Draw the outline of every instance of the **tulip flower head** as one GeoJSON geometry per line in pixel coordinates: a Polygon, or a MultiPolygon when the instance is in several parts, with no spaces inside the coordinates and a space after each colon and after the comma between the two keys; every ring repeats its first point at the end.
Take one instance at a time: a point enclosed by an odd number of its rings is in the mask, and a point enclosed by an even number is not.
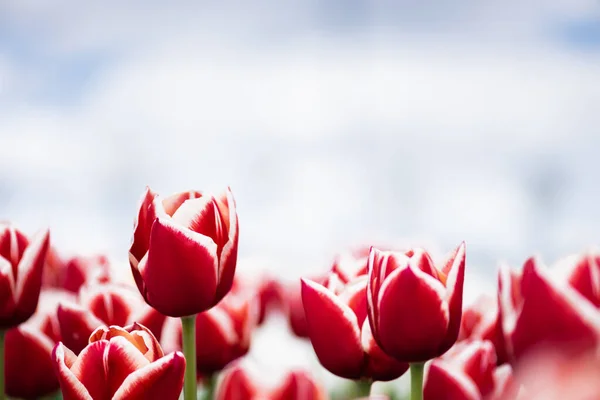
{"type": "Polygon", "coordinates": [[[61,343],[56,345],[53,352],[54,365],[59,381],[64,400],[79,399],[93,400],[148,399],[178,399],[183,386],[183,377],[185,369],[185,360],[182,353],[176,352],[165,356],[158,342],[151,331],[137,323],[123,328],[114,326],[98,328],[90,337],[89,345],[77,356],[61,343]]]}
{"type": "Polygon", "coordinates": [[[238,223],[235,202],[229,189],[217,197],[194,191],[175,194],[163,199],[147,188],[139,208],[129,255],[131,269],[137,285],[147,303],[162,313],[172,317],[180,317],[194,315],[213,307],[228,293],[232,285],[236,266],[238,242],[238,223]]]}
{"type": "Polygon", "coordinates": [[[49,246],[49,234],[47,230],[39,233],[29,240],[21,231],[9,224],[0,223],[0,330],[4,330],[18,325],[30,318],[36,310],[41,289],[43,269],[49,246]]]}

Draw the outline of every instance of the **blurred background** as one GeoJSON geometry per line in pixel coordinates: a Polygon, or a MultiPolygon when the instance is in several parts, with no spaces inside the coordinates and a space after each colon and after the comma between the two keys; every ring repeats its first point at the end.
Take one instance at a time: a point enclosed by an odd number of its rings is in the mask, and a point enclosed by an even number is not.
{"type": "Polygon", "coordinates": [[[266,268],[286,280],[326,268],[333,255],[347,246],[371,242],[395,244],[423,242],[443,255],[465,239],[468,257],[467,299],[495,285],[495,268],[503,260],[517,267],[529,254],[540,253],[548,263],[598,244],[600,229],[600,8],[597,0],[509,1],[390,1],[386,0],[210,2],[107,1],[91,2],[0,1],[0,218],[12,220],[29,232],[50,225],[55,246],[64,253],[105,252],[125,267],[136,207],[146,184],[162,194],[193,188],[215,190],[230,185],[236,197],[240,218],[240,268],[251,271],[266,268]]]}

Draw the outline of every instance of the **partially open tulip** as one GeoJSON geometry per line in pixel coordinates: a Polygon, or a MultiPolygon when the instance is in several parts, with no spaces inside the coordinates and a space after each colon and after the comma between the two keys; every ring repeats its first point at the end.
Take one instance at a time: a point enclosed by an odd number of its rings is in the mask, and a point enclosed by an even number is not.
{"type": "Polygon", "coordinates": [[[30,318],[36,310],[41,288],[43,269],[49,245],[49,234],[47,230],[39,233],[29,240],[21,231],[9,224],[0,223],[0,330],[4,330],[18,325],[30,318]]]}
{"type": "Polygon", "coordinates": [[[441,357],[433,360],[429,366],[424,385],[424,400],[503,400],[514,399],[517,389],[513,379],[511,367],[507,364],[497,367],[495,350],[491,342],[475,340],[470,342],[463,342],[459,343],[441,357]]]}
{"type": "Polygon", "coordinates": [[[40,398],[49,395],[58,390],[59,384],[54,372],[52,358],[52,350],[59,338],[56,326],[56,314],[55,309],[58,299],[70,294],[59,291],[42,291],[40,295],[40,305],[34,314],[29,320],[17,327],[7,331],[5,339],[5,370],[6,394],[14,398],[31,399],[40,398]]]}
{"type": "Polygon", "coordinates": [[[272,388],[264,386],[255,379],[239,364],[229,368],[224,372],[221,380],[217,388],[215,399],[221,400],[326,400],[328,397],[325,390],[306,372],[299,370],[293,371],[287,374],[280,384],[272,388]]]}
{"type": "Polygon", "coordinates": [[[178,352],[164,356],[158,342],[149,330],[142,326],[136,324],[123,328],[114,326],[100,328],[91,335],[89,344],[78,357],[61,343],[57,344],[53,352],[53,359],[64,400],[79,399],[93,400],[170,399],[177,400],[182,390],[185,361],[183,355],[178,352]]]}
{"type": "Polygon", "coordinates": [[[408,364],[397,361],[384,353],[374,341],[367,318],[367,303],[366,294],[368,277],[365,275],[353,278],[348,282],[343,282],[348,276],[340,277],[334,270],[325,283],[327,287],[309,280],[302,279],[302,295],[309,336],[314,349],[321,364],[332,373],[341,377],[356,380],[360,379],[384,381],[395,379],[408,370],[408,364]]]}
{"type": "Polygon", "coordinates": [[[505,348],[504,337],[502,330],[502,325],[499,313],[497,296],[483,295],[477,298],[475,302],[465,309],[463,311],[460,331],[458,341],[484,340],[488,340],[493,344],[496,351],[497,360],[497,364],[500,365],[508,361],[505,348]]]}
{"type": "MultiPolygon", "coordinates": [[[[253,293],[240,288],[232,291],[216,306],[205,312],[198,314],[196,318],[196,358],[197,372],[199,376],[209,376],[220,371],[228,364],[246,354],[250,347],[252,334],[257,325],[258,319],[258,299],[253,297],[253,293]]],[[[172,318],[166,321],[163,332],[163,348],[167,351],[182,350],[182,325],[179,319],[172,318]]]]}
{"type": "Polygon", "coordinates": [[[412,363],[425,361],[443,354],[454,344],[458,336],[462,312],[462,299],[465,263],[465,247],[464,242],[449,256],[441,268],[437,268],[427,252],[421,249],[416,249],[405,252],[384,252],[372,248],[369,259],[369,279],[367,293],[369,320],[375,340],[386,353],[398,360],[412,363]]]}
{"type": "Polygon", "coordinates": [[[230,189],[217,197],[194,191],[179,193],[163,199],[147,188],[141,203],[135,223],[133,238],[129,254],[130,264],[137,286],[148,304],[164,314],[173,317],[180,317],[193,315],[209,309],[219,302],[229,291],[233,282],[237,259],[238,239],[238,222],[235,203],[230,189]]]}
{"type": "Polygon", "coordinates": [[[500,269],[499,278],[499,302],[507,352],[513,362],[518,363],[527,353],[543,351],[547,349],[559,349],[566,354],[576,354],[595,350],[600,343],[600,314],[594,303],[567,282],[550,276],[535,258],[531,258],[526,261],[521,275],[505,266],[500,269]]]}
{"type": "Polygon", "coordinates": [[[122,326],[137,322],[147,327],[159,338],[164,324],[165,316],[148,306],[143,300],[135,288],[126,285],[109,283],[103,284],[97,283],[83,286],[79,293],[77,302],[69,301],[61,302],[56,312],[62,341],[74,354],[79,354],[87,345],[90,334],[100,326],[109,325],[122,326]]]}

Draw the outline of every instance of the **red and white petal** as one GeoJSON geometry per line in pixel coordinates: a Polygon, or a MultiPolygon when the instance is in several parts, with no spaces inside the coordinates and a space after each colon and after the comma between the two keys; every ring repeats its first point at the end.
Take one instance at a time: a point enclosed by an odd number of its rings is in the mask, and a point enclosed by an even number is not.
{"type": "Polygon", "coordinates": [[[173,216],[174,214],[179,208],[186,200],[199,198],[203,196],[201,192],[193,190],[189,191],[176,193],[169,196],[165,198],[162,202],[165,211],[169,216],[173,216]]]}
{"type": "Polygon", "coordinates": [[[183,354],[179,352],[174,352],[136,371],[128,376],[112,398],[114,400],[177,400],[182,392],[185,367],[185,360],[183,354]]]}
{"type": "Polygon", "coordinates": [[[423,400],[453,399],[468,400],[481,400],[482,396],[474,382],[464,373],[439,360],[434,360],[429,366],[425,377],[423,391],[423,400]]]}
{"type": "Polygon", "coordinates": [[[84,287],[81,292],[80,297],[81,303],[85,305],[95,316],[104,321],[108,325],[124,326],[129,322],[130,316],[136,308],[142,307],[143,301],[137,292],[133,292],[129,287],[113,284],[97,284],[84,287]]]}
{"type": "Polygon", "coordinates": [[[65,361],[65,353],[69,351],[60,341],[54,348],[52,356],[57,377],[59,381],[63,398],[65,400],[94,400],[84,385],[70,369],[70,366],[65,361]]]}
{"type": "Polygon", "coordinates": [[[349,306],[357,317],[358,326],[362,326],[367,317],[367,286],[368,278],[365,276],[355,278],[355,279],[347,284],[341,292],[337,296],[341,302],[349,306]]]}
{"type": "Polygon", "coordinates": [[[111,397],[117,391],[128,376],[138,370],[150,364],[149,360],[139,350],[135,345],[122,336],[117,336],[110,339],[104,355],[104,366],[106,373],[107,380],[105,384],[111,397]]]}
{"type": "Polygon", "coordinates": [[[598,259],[592,254],[586,254],[579,259],[570,272],[568,279],[570,285],[597,307],[600,308],[600,259],[598,259]]]}
{"type": "Polygon", "coordinates": [[[76,304],[68,302],[60,303],[57,309],[57,318],[60,331],[60,335],[63,342],[69,349],[78,354],[87,346],[90,336],[95,329],[106,324],[94,316],[91,312],[76,304]]]}
{"type": "Polygon", "coordinates": [[[15,296],[15,285],[12,267],[11,263],[7,260],[1,257],[0,258],[0,328],[9,328],[19,323],[13,323],[13,316],[16,303],[15,296]]]}
{"type": "Polygon", "coordinates": [[[450,319],[446,336],[439,349],[441,354],[448,350],[456,341],[459,334],[462,316],[464,276],[465,272],[465,263],[466,255],[465,244],[463,241],[449,258],[441,272],[446,275],[446,300],[448,303],[450,319]]]}
{"type": "Polygon", "coordinates": [[[324,400],[328,397],[325,392],[306,371],[295,370],[289,373],[286,378],[279,387],[272,391],[268,397],[271,400],[324,400]]]}
{"type": "Polygon", "coordinates": [[[16,308],[16,312],[22,315],[25,319],[30,317],[35,311],[37,307],[41,288],[43,271],[49,246],[49,232],[46,230],[35,235],[32,239],[29,245],[25,250],[18,266],[18,275],[16,278],[15,297],[17,303],[16,308]]]}
{"type": "Polygon", "coordinates": [[[321,285],[308,280],[302,279],[302,297],[310,339],[319,360],[324,367],[336,375],[350,379],[360,378],[364,355],[360,341],[360,330],[356,316],[350,307],[344,304],[334,295],[321,285]]]}
{"type": "Polygon", "coordinates": [[[525,262],[521,284],[521,291],[523,298],[523,305],[513,330],[504,330],[517,360],[526,353],[537,349],[541,346],[558,346],[566,352],[576,352],[594,349],[600,341],[600,315],[594,306],[569,285],[562,285],[555,283],[539,268],[535,259],[531,258],[525,262]]]}
{"type": "Polygon", "coordinates": [[[160,197],[147,186],[138,208],[138,214],[134,222],[134,231],[129,252],[129,258],[132,269],[137,269],[138,264],[148,250],[150,241],[150,236],[152,225],[157,218],[166,215],[160,197]]]}
{"type": "Polygon", "coordinates": [[[219,261],[219,282],[217,290],[217,300],[222,299],[230,290],[233,284],[237,261],[239,234],[239,225],[235,202],[230,189],[227,190],[228,220],[224,222],[228,227],[228,239],[223,248],[220,254],[219,261]]]}
{"type": "Polygon", "coordinates": [[[110,392],[107,384],[108,378],[105,366],[105,355],[109,342],[105,340],[90,343],[80,354],[76,361],[71,367],[71,371],[78,381],[83,384],[93,399],[106,399],[110,398],[110,392]]]}
{"type": "Polygon", "coordinates": [[[395,269],[385,280],[379,293],[379,315],[377,323],[378,330],[374,332],[374,336],[381,348],[386,352],[398,360],[408,362],[418,362],[425,361],[440,355],[439,350],[446,336],[449,322],[449,314],[448,305],[445,299],[445,289],[441,282],[413,266],[395,269]]]}
{"type": "Polygon", "coordinates": [[[143,295],[148,303],[163,314],[175,317],[197,314],[211,307],[214,303],[217,284],[217,264],[216,245],[211,238],[181,227],[166,219],[158,219],[153,225],[149,252],[140,264],[140,273],[145,285],[143,295]]]}
{"type": "Polygon", "coordinates": [[[205,375],[209,375],[221,370],[228,364],[234,360],[238,355],[236,351],[241,339],[235,328],[234,323],[228,313],[218,306],[210,310],[199,314],[196,318],[196,335],[197,351],[196,356],[198,373],[205,375]]]}
{"type": "Polygon", "coordinates": [[[216,400],[244,400],[255,399],[259,391],[253,384],[253,380],[245,371],[241,366],[237,365],[236,366],[229,368],[223,373],[221,381],[218,384],[216,392],[216,400]]]}
{"type": "Polygon", "coordinates": [[[388,381],[396,379],[405,373],[409,367],[408,363],[398,361],[383,352],[374,339],[368,321],[364,321],[361,333],[361,342],[363,349],[367,356],[367,362],[362,375],[375,381],[388,381]]]}

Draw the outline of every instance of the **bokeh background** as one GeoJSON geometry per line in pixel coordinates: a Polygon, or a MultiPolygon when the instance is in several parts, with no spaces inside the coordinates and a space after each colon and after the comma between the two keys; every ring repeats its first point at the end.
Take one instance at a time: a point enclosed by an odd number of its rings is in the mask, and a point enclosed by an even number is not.
{"type": "Polygon", "coordinates": [[[509,1],[391,1],[385,0],[208,2],[98,1],[0,1],[0,218],[10,219],[30,232],[50,225],[54,244],[65,254],[104,252],[125,266],[136,207],[146,184],[162,194],[193,188],[216,190],[230,184],[238,202],[240,218],[240,268],[253,272],[264,267],[285,279],[323,269],[334,254],[347,246],[371,242],[398,244],[418,241],[444,254],[465,239],[468,247],[468,299],[495,286],[495,269],[501,260],[517,266],[528,256],[538,252],[548,263],[599,243],[600,222],[600,4],[597,0],[509,1]]]}

